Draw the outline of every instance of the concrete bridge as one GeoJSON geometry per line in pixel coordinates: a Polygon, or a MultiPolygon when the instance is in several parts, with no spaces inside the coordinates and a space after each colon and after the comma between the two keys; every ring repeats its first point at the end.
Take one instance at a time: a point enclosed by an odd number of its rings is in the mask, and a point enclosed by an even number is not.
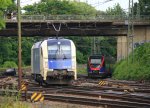
{"type": "MultiPolygon", "coordinates": [[[[22,36],[44,36],[48,37],[55,36],[58,32],[56,31],[59,31],[59,35],[62,36],[117,36],[117,58],[118,60],[123,58],[127,56],[127,34],[128,22],[128,18],[124,16],[115,16],[99,15],[95,16],[83,15],[51,15],[47,16],[41,15],[22,15],[22,36]]],[[[146,42],[150,41],[150,16],[142,16],[139,18],[134,18],[134,41],[135,45],[138,43],[146,42]]],[[[15,16],[10,19],[5,18],[6,22],[6,29],[1,30],[0,32],[0,36],[17,36],[17,21],[15,16]]]]}
{"type": "MultiPolygon", "coordinates": [[[[27,15],[22,15],[22,36],[56,36],[57,30],[61,29],[60,30],[59,35],[62,36],[126,36],[127,31],[127,25],[125,25],[125,19],[123,22],[123,18],[119,18],[119,16],[98,16],[78,15],[74,15],[76,16],[70,15],[52,15],[48,16],[38,15],[31,15],[33,16],[27,15]]],[[[0,31],[0,36],[16,36],[17,34],[17,22],[16,17],[14,17],[10,19],[6,19],[6,29],[0,31]]]]}

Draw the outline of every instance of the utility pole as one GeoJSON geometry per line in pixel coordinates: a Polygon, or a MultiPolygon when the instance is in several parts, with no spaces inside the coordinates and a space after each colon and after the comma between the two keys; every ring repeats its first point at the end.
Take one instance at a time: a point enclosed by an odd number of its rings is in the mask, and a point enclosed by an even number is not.
{"type": "Polygon", "coordinates": [[[132,64],[134,59],[134,57],[133,59],[134,53],[134,49],[133,42],[134,30],[133,17],[134,19],[133,14],[134,16],[133,11],[133,0],[129,0],[129,6],[128,19],[128,28],[127,41],[127,47],[128,61],[129,64],[129,55],[131,51],[132,55],[132,64]]]}
{"type": "Polygon", "coordinates": [[[91,37],[91,56],[93,53],[93,37],[91,37]]]}
{"type": "Polygon", "coordinates": [[[95,37],[96,36],[92,37],[91,42],[91,55],[97,54],[96,53],[96,46],[95,37]]]}
{"type": "Polygon", "coordinates": [[[21,46],[21,13],[20,4],[20,0],[17,0],[18,16],[17,14],[18,18],[17,17],[18,22],[18,87],[20,90],[21,87],[22,75],[21,62],[22,64],[21,51],[22,51],[21,46]]]}
{"type": "Polygon", "coordinates": [[[94,47],[93,51],[94,49],[93,53],[96,54],[96,46],[95,39],[95,35],[93,38],[93,45],[94,46],[93,49],[94,47]]]}

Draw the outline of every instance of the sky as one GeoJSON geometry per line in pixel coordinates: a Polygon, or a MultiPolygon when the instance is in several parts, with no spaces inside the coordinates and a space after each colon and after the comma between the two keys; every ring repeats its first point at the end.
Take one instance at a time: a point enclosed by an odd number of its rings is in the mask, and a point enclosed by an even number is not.
{"type": "MultiPolygon", "coordinates": [[[[86,3],[90,4],[98,10],[105,11],[107,9],[109,8],[107,7],[114,7],[115,4],[119,3],[122,8],[126,11],[128,10],[128,4],[129,0],[110,0],[112,1],[108,0],[77,0],[83,2],[88,2],[86,3]],[[107,2],[108,1],[110,2],[107,2]]],[[[24,5],[32,4],[36,2],[39,2],[41,0],[21,0],[21,7],[26,6],[24,5]]],[[[133,0],[133,2],[138,2],[138,0],[133,0]]]]}

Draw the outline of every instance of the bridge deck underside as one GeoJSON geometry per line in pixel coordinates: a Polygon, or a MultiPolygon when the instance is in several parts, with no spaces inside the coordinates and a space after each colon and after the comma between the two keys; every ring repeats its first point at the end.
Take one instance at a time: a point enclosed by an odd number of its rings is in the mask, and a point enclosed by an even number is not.
{"type": "MultiPolygon", "coordinates": [[[[79,22],[64,22],[66,21],[58,22],[46,22],[42,21],[44,22],[22,22],[22,36],[56,36],[57,32],[56,30],[58,30],[60,26],[60,30],[59,35],[62,36],[126,36],[127,34],[127,26],[118,24],[114,24],[111,22],[97,22],[93,21],[79,22]]],[[[0,32],[0,36],[17,36],[17,22],[7,22],[6,25],[6,29],[1,30],[0,32]]]]}

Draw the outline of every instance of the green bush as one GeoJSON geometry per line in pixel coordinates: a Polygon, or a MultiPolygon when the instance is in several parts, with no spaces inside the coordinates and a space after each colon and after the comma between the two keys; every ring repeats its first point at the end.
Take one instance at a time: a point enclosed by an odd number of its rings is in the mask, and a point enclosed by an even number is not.
{"type": "Polygon", "coordinates": [[[4,61],[3,67],[6,68],[16,68],[17,66],[15,62],[11,61],[6,61],[5,63],[4,61]]]}
{"type": "Polygon", "coordinates": [[[128,60],[126,59],[122,60],[116,64],[114,68],[115,68],[114,70],[113,77],[114,79],[127,80],[150,80],[150,43],[145,43],[145,44],[139,47],[134,50],[134,60],[132,64],[132,59],[131,55],[129,55],[129,59],[128,60]]]}
{"type": "Polygon", "coordinates": [[[76,54],[77,58],[77,62],[81,64],[85,63],[87,59],[85,59],[83,54],[79,51],[77,51],[77,56],[76,54]]]}

